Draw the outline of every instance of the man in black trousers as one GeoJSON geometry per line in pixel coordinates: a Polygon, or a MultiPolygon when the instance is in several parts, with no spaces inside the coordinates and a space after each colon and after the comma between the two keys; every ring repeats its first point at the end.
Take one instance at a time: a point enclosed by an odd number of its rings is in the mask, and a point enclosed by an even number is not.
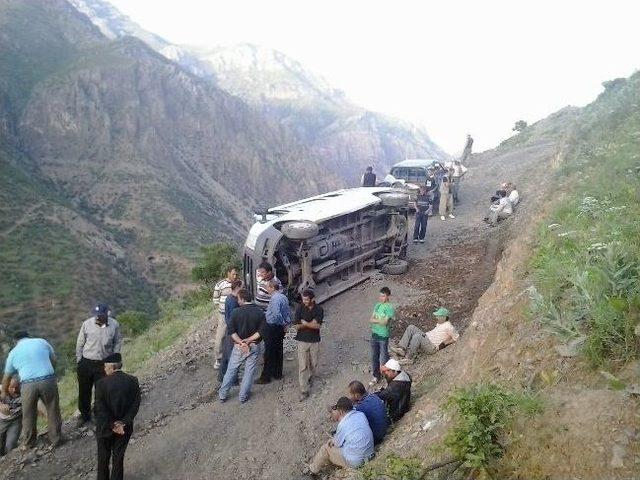
{"type": "Polygon", "coordinates": [[[106,376],[97,382],[95,388],[95,412],[98,461],[97,480],[122,480],[124,459],[125,452],[133,431],[133,422],[140,406],[141,394],[137,378],[122,372],[122,359],[120,354],[114,354],[104,359],[106,376]],[[111,472],[109,467],[110,459],[112,463],[111,472]]]}
{"type": "Polygon", "coordinates": [[[261,384],[269,383],[273,379],[280,380],[283,376],[283,343],[285,336],[286,330],[291,323],[291,318],[289,302],[287,297],[284,293],[280,291],[280,283],[273,278],[266,283],[266,289],[270,297],[269,303],[265,313],[266,323],[266,327],[264,331],[264,339],[265,347],[263,371],[256,383],[261,384]]]}
{"type": "Polygon", "coordinates": [[[96,382],[104,376],[104,359],[110,355],[121,351],[122,339],[118,322],[110,316],[109,307],[105,304],[99,304],[92,310],[93,316],[83,322],[77,338],[76,347],[77,374],[79,391],[78,396],[78,406],[80,413],[77,426],[81,427],[91,420],[91,401],[92,391],[96,382]]]}

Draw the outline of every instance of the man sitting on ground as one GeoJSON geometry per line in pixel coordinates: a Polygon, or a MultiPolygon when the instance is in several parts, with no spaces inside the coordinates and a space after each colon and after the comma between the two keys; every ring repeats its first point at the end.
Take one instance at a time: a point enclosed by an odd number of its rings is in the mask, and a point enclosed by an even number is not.
{"type": "Polygon", "coordinates": [[[488,216],[484,218],[492,226],[496,226],[499,220],[508,218],[513,212],[512,205],[507,195],[506,190],[499,190],[497,193],[499,198],[497,202],[491,205],[488,216]]]}
{"type": "Polygon", "coordinates": [[[399,362],[394,359],[390,359],[381,368],[382,373],[387,381],[388,386],[375,394],[385,402],[388,409],[390,419],[394,422],[400,420],[405,413],[410,409],[410,400],[412,379],[406,372],[402,371],[399,362]]]}
{"type": "Polygon", "coordinates": [[[406,329],[399,343],[399,347],[391,347],[392,352],[404,357],[409,361],[400,363],[408,363],[415,358],[420,349],[430,355],[436,353],[441,347],[453,343],[458,340],[459,336],[458,332],[449,320],[450,313],[448,309],[441,307],[433,313],[436,318],[437,324],[433,329],[425,333],[421,329],[414,325],[409,325],[406,329]]]}
{"type": "Polygon", "coordinates": [[[13,376],[10,381],[7,391],[7,395],[4,395],[4,400],[0,400],[0,455],[5,455],[10,451],[17,447],[22,427],[22,409],[20,393],[20,382],[17,376],[13,376]]]}
{"type": "Polygon", "coordinates": [[[324,468],[332,464],[344,468],[357,468],[370,459],[374,453],[374,441],[371,429],[364,413],[354,410],[351,400],[342,396],[331,409],[331,419],[338,422],[336,432],[331,440],[324,444],[317,453],[309,466],[309,473],[316,475],[324,468]]]}
{"type": "Polygon", "coordinates": [[[519,202],[519,193],[516,188],[516,187],[513,183],[509,183],[508,186],[507,190],[508,194],[508,198],[512,205],[512,207],[516,207],[519,202]]]}
{"type": "Polygon", "coordinates": [[[387,415],[386,407],[381,398],[373,394],[369,394],[366,390],[364,384],[359,381],[352,381],[348,387],[347,396],[353,403],[356,410],[364,413],[368,421],[373,434],[375,444],[380,444],[385,437],[389,422],[387,415]]]}

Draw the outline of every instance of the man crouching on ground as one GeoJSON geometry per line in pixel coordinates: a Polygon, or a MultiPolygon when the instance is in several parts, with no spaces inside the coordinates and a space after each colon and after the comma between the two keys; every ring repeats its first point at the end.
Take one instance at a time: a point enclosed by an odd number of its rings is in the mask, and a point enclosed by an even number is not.
{"type": "Polygon", "coordinates": [[[337,428],[333,438],[323,445],[315,456],[308,468],[308,472],[315,476],[325,467],[332,465],[344,468],[357,468],[370,459],[374,453],[374,441],[373,434],[365,414],[353,409],[353,403],[346,397],[341,397],[331,409],[330,414],[332,420],[338,422],[337,428]]]}

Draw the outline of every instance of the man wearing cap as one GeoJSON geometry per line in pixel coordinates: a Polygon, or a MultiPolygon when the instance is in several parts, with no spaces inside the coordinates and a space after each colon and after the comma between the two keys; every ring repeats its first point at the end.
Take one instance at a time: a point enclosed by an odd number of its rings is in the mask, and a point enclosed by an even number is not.
{"type": "Polygon", "coordinates": [[[386,403],[390,419],[395,422],[401,419],[404,414],[410,409],[410,400],[412,381],[411,377],[406,372],[402,371],[399,362],[394,359],[390,359],[381,367],[381,371],[387,382],[387,387],[375,393],[386,403]]]}
{"type": "Polygon", "coordinates": [[[109,307],[105,304],[98,304],[93,310],[94,316],[83,322],[77,338],[76,347],[77,374],[78,384],[78,407],[80,414],[78,421],[78,428],[91,420],[91,398],[92,390],[96,382],[104,376],[104,359],[115,353],[121,353],[122,339],[118,322],[109,316],[109,307]]]}
{"type": "Polygon", "coordinates": [[[459,336],[458,332],[449,320],[450,313],[448,309],[441,307],[432,314],[436,317],[437,324],[433,329],[425,333],[421,329],[414,325],[409,325],[406,329],[399,343],[399,347],[391,347],[391,350],[398,355],[403,356],[409,361],[413,360],[420,349],[430,355],[436,353],[441,347],[453,343],[458,340],[459,336]]]}
{"type": "Polygon", "coordinates": [[[332,464],[344,468],[357,468],[370,459],[374,453],[374,441],[373,434],[365,414],[353,409],[353,403],[346,397],[341,397],[331,409],[330,415],[332,420],[338,422],[336,431],[332,438],[322,446],[311,462],[308,469],[310,473],[316,475],[324,468],[332,464]]]}
{"type": "Polygon", "coordinates": [[[52,346],[45,340],[41,338],[31,338],[27,331],[20,331],[15,336],[17,343],[10,352],[5,363],[4,376],[2,382],[2,400],[5,404],[8,400],[7,395],[12,376],[17,375],[20,379],[20,385],[22,404],[22,424],[23,446],[27,448],[35,447],[37,443],[37,408],[38,400],[42,400],[47,409],[48,432],[49,440],[52,446],[57,446],[62,442],[61,429],[62,424],[59,406],[59,397],[56,374],[54,370],[56,359],[52,346]]]}
{"type": "Polygon", "coordinates": [[[138,412],[141,399],[141,394],[138,379],[134,376],[122,372],[122,359],[120,353],[114,353],[104,359],[104,370],[106,375],[95,384],[95,402],[94,409],[96,424],[97,451],[98,457],[97,480],[123,480],[123,471],[124,455],[133,431],[134,419],[138,412]],[[112,464],[110,473],[109,465],[110,460],[112,464]]]}

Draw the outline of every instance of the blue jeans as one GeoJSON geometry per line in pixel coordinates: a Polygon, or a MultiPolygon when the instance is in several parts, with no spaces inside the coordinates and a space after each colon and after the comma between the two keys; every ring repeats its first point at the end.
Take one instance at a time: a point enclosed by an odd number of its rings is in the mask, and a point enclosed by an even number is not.
{"type": "Polygon", "coordinates": [[[427,212],[417,212],[415,216],[415,225],[414,229],[413,240],[425,240],[428,219],[427,212]]]}
{"type": "Polygon", "coordinates": [[[246,402],[249,398],[254,375],[259,359],[265,349],[262,341],[260,343],[251,345],[250,350],[248,354],[244,354],[238,346],[234,345],[226,372],[219,390],[219,396],[220,400],[226,400],[229,391],[237,377],[238,371],[241,365],[245,364],[245,370],[241,381],[239,398],[241,402],[246,402]]]}
{"type": "Polygon", "coordinates": [[[389,338],[383,339],[376,338],[372,336],[371,340],[372,362],[372,372],[374,377],[379,380],[383,377],[380,371],[380,365],[385,364],[389,359],[389,355],[388,348],[389,338]]]}

